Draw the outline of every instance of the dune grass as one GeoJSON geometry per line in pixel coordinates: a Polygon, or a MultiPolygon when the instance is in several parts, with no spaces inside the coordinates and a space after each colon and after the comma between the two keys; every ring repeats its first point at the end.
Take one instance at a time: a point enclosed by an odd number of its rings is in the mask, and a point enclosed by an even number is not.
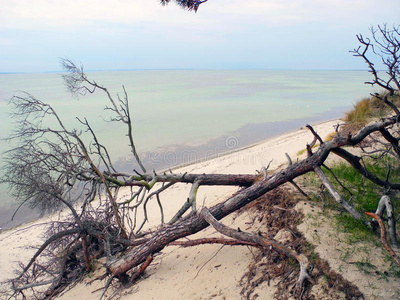
{"type": "MultiPolygon", "coordinates": [[[[346,123],[341,129],[342,132],[354,134],[373,119],[381,118],[386,116],[392,112],[388,105],[385,104],[383,100],[379,99],[378,96],[383,97],[385,93],[381,93],[374,96],[366,97],[360,100],[354,105],[352,110],[346,113],[345,112],[344,120],[346,123]]],[[[400,98],[397,94],[387,99],[397,105],[400,105],[400,98]]]]}
{"type": "Polygon", "coordinates": [[[372,112],[371,98],[364,98],[356,103],[353,107],[353,109],[345,114],[345,116],[344,120],[349,123],[358,123],[363,124],[365,125],[368,120],[371,116],[372,112]]]}

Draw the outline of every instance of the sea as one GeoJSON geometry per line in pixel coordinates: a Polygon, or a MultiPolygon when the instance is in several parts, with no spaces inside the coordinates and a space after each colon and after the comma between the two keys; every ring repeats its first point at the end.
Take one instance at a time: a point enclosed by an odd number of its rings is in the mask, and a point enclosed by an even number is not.
{"type": "MultiPolygon", "coordinates": [[[[134,70],[130,71],[87,71],[88,78],[107,88],[116,101],[128,94],[135,144],[140,156],[148,170],[164,170],[175,166],[194,162],[246,147],[277,135],[311,124],[340,117],[359,100],[376,91],[369,85],[364,83],[370,79],[368,71],[309,70],[134,70]]],[[[14,145],[3,139],[9,136],[17,125],[10,115],[12,107],[9,102],[14,95],[23,95],[23,91],[52,106],[69,129],[83,130],[78,119],[87,119],[101,143],[107,147],[117,170],[128,172],[139,170],[130,151],[126,126],[120,122],[111,121],[114,116],[111,110],[105,108],[110,106],[107,96],[102,90],[75,97],[67,91],[61,73],[42,73],[0,74],[0,140],[0,174],[2,170],[4,153],[14,145]]],[[[40,214],[24,206],[11,221],[11,217],[18,204],[12,196],[8,186],[0,185],[0,227],[6,229],[37,218],[40,214]]],[[[82,135],[89,143],[90,137],[82,130],[82,135]]]]}

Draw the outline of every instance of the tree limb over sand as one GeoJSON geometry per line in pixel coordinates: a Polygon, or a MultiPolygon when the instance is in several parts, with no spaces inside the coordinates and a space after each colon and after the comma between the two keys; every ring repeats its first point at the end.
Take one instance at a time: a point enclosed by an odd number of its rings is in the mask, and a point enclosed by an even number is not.
{"type": "MultiPolygon", "coordinates": [[[[235,195],[221,203],[214,206],[209,209],[210,213],[218,220],[234,212],[273,189],[278,187],[306,173],[313,171],[324,163],[330,152],[346,145],[353,145],[370,134],[379,131],[380,126],[388,126],[396,123],[396,118],[389,118],[376,124],[372,124],[363,129],[363,133],[353,137],[337,137],[331,141],[323,143],[314,154],[307,158],[278,171],[267,177],[262,179],[251,186],[242,190],[235,195]]],[[[149,254],[159,252],[171,242],[183,237],[193,234],[209,226],[197,213],[186,217],[172,225],[159,230],[148,242],[136,248],[125,254],[123,258],[113,261],[108,264],[108,268],[113,276],[119,277],[132,268],[143,262],[147,258],[149,254]]],[[[396,184],[393,188],[399,188],[396,184]]]]}

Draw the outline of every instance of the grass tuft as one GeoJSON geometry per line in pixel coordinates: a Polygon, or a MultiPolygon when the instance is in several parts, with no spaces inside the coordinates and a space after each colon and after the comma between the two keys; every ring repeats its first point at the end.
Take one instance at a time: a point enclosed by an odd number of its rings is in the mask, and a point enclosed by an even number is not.
{"type": "Polygon", "coordinates": [[[345,114],[345,118],[344,119],[346,122],[360,124],[365,125],[372,113],[371,98],[364,98],[356,103],[353,107],[353,110],[350,111],[345,114]]]}
{"type": "MultiPolygon", "coordinates": [[[[341,128],[341,132],[347,134],[353,134],[360,130],[364,126],[372,119],[377,118],[382,118],[394,112],[389,107],[381,98],[386,94],[382,93],[376,96],[368,97],[362,99],[356,103],[353,107],[353,109],[345,114],[344,120],[347,124],[341,128]]],[[[400,96],[396,95],[387,98],[397,106],[400,104],[400,96]]]]}
{"type": "Polygon", "coordinates": [[[326,136],[324,140],[326,142],[330,141],[335,137],[337,136],[337,132],[332,132],[326,136]]]}

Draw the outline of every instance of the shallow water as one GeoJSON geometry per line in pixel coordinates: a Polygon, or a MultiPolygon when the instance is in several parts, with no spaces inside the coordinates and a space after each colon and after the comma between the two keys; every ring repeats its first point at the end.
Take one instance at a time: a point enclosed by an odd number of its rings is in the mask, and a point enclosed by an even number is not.
{"type": "MultiPolygon", "coordinates": [[[[372,92],[370,86],[364,85],[370,75],[364,71],[329,71],[237,70],[165,70],[163,71],[121,71],[87,72],[88,76],[108,88],[113,95],[122,94],[124,84],[129,97],[134,129],[134,134],[137,147],[149,169],[160,169],[218,154],[224,151],[231,151],[302,126],[309,122],[314,122],[340,117],[353,103],[372,92]]],[[[108,103],[105,95],[100,92],[75,99],[66,91],[60,74],[52,73],[38,74],[0,74],[0,138],[4,138],[11,132],[14,125],[8,116],[10,108],[6,101],[23,89],[37,98],[52,105],[58,112],[69,128],[76,128],[79,124],[74,117],[86,117],[98,135],[101,142],[108,147],[115,163],[125,171],[131,171],[134,167],[126,136],[126,128],[120,124],[105,122],[113,115],[103,109],[108,103]]],[[[1,200],[0,227],[10,226],[8,219],[12,198],[4,185],[0,190],[1,200]]],[[[10,144],[0,143],[0,152],[5,151],[10,144]]]]}

